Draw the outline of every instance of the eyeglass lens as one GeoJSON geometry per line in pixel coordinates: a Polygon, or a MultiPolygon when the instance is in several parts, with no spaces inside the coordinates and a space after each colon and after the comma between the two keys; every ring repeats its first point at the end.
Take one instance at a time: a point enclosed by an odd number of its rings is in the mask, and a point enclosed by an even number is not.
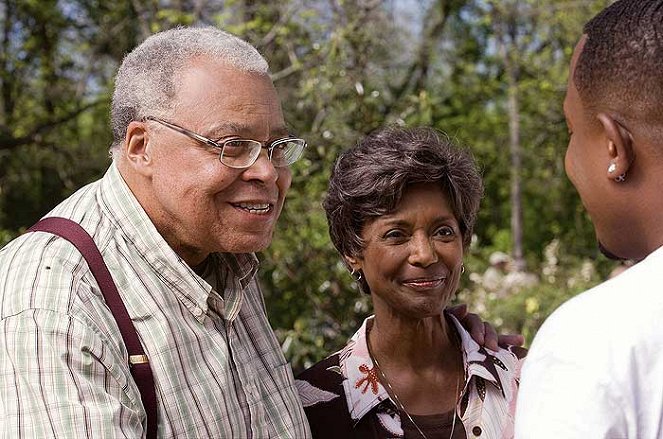
{"type": "MultiPolygon", "coordinates": [[[[250,166],[256,161],[263,146],[257,141],[239,139],[226,142],[220,156],[220,161],[224,164],[230,167],[240,168],[250,166]]],[[[270,146],[271,160],[274,166],[279,167],[288,166],[297,161],[301,155],[305,143],[300,139],[285,139],[270,146]]]]}

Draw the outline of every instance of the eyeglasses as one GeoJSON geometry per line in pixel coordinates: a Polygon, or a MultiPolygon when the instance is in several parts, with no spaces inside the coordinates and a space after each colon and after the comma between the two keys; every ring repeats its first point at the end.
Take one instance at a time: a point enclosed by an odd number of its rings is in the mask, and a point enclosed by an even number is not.
{"type": "Polygon", "coordinates": [[[275,167],[285,167],[293,164],[301,157],[306,144],[305,140],[298,138],[286,138],[278,139],[272,142],[264,144],[258,141],[249,139],[231,139],[220,142],[215,141],[179,126],[155,117],[147,116],[143,120],[150,120],[161,124],[191,138],[220,150],[219,159],[226,166],[237,169],[243,169],[252,166],[257,160],[263,147],[268,150],[268,156],[270,160],[275,167]]]}

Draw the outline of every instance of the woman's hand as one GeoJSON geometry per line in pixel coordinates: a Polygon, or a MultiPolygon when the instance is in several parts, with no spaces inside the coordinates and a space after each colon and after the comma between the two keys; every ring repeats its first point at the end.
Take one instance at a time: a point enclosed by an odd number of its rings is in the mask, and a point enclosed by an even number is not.
{"type": "Polygon", "coordinates": [[[450,307],[446,310],[455,316],[478,344],[486,348],[493,350],[497,350],[499,345],[509,345],[522,346],[525,340],[523,336],[519,334],[510,334],[498,335],[492,325],[486,322],[483,322],[477,314],[469,313],[466,304],[462,304],[450,307]]]}

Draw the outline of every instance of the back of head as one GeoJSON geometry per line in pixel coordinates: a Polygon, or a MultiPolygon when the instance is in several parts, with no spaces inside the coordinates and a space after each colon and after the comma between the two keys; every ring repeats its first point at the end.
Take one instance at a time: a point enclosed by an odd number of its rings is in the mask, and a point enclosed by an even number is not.
{"type": "Polygon", "coordinates": [[[395,210],[407,186],[419,183],[431,183],[440,186],[448,197],[451,206],[458,220],[465,245],[469,245],[483,190],[481,178],[472,156],[469,152],[456,146],[444,135],[430,128],[411,128],[390,127],[381,129],[362,139],[358,144],[341,154],[334,167],[329,185],[328,194],[323,204],[327,216],[332,243],[343,256],[358,256],[364,247],[361,237],[362,230],[368,221],[391,212],[395,210]]]}
{"type": "Polygon", "coordinates": [[[165,117],[167,112],[175,106],[174,100],[177,93],[177,77],[196,57],[209,57],[225,61],[239,70],[264,74],[268,73],[268,64],[253,46],[237,37],[213,27],[203,27],[197,28],[179,27],[152,35],[125,57],[116,77],[111,110],[111,122],[113,134],[112,150],[114,155],[122,143],[129,123],[147,116],[165,117]]]}
{"type": "Polygon", "coordinates": [[[510,260],[509,256],[505,253],[500,251],[496,251],[496,252],[491,253],[489,257],[489,264],[493,266],[500,265],[504,265],[510,262],[510,260]]]}
{"type": "Polygon", "coordinates": [[[616,120],[635,129],[645,129],[643,135],[659,137],[663,132],[663,42],[663,0],[619,0],[602,11],[585,26],[586,41],[576,66],[573,79],[579,92],[582,103],[591,115],[600,112],[611,113],[616,120]]]}

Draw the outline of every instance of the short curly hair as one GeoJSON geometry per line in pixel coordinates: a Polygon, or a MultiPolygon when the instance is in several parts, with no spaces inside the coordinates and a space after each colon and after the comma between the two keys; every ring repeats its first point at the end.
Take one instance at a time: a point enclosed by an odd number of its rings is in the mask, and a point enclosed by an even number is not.
{"type": "Polygon", "coordinates": [[[470,152],[453,144],[447,136],[431,128],[415,128],[387,127],[374,132],[340,155],[334,166],[330,180],[328,192],[323,204],[327,217],[331,241],[342,256],[356,257],[361,255],[364,245],[361,235],[364,227],[370,220],[394,211],[397,207],[404,191],[408,186],[419,183],[431,183],[439,185],[448,196],[450,205],[459,223],[464,246],[469,245],[483,191],[482,179],[470,152]]]}
{"type": "Polygon", "coordinates": [[[663,96],[663,0],[619,0],[606,8],[585,25],[584,32],[587,36],[585,44],[576,64],[573,78],[583,103],[591,114],[608,110],[616,113],[619,122],[645,124],[657,138],[663,133],[663,112],[660,107],[663,96]]]}

